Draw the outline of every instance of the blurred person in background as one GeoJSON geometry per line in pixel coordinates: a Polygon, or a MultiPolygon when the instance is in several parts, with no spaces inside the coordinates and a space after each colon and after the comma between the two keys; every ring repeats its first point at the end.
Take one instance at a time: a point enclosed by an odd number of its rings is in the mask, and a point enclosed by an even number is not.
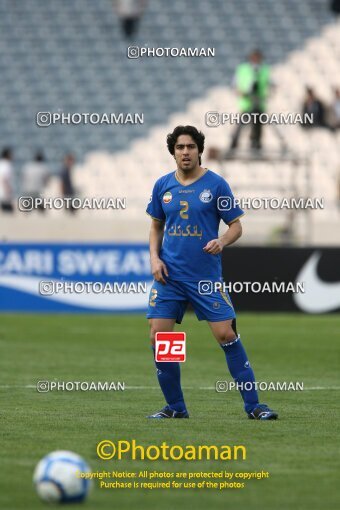
{"type": "Polygon", "coordinates": [[[13,188],[14,190],[13,181],[13,168],[12,161],[13,157],[12,150],[8,147],[3,149],[0,160],[0,210],[6,212],[13,212],[13,188]]]}
{"type": "MultiPolygon", "coordinates": [[[[270,70],[268,65],[263,62],[263,55],[258,49],[251,52],[247,62],[242,63],[237,67],[234,78],[234,85],[239,98],[239,110],[241,114],[248,113],[257,114],[257,117],[266,111],[266,102],[269,92],[270,84],[270,70]]],[[[251,148],[259,151],[262,147],[261,143],[262,127],[261,123],[256,118],[251,124],[251,148]]],[[[232,140],[230,148],[231,151],[237,148],[242,128],[247,125],[241,122],[237,126],[232,136],[232,140]]]]}
{"type": "Polygon", "coordinates": [[[132,39],[135,34],[137,33],[140,19],[143,14],[147,4],[147,0],[114,0],[114,6],[115,10],[120,18],[121,22],[121,27],[124,35],[126,39],[132,39]]]}
{"type": "MultiPolygon", "coordinates": [[[[34,199],[41,197],[43,190],[46,185],[49,178],[49,172],[45,164],[45,158],[42,152],[38,151],[35,156],[32,162],[25,164],[22,170],[22,184],[21,182],[22,194],[26,197],[30,197],[34,199]]],[[[41,211],[45,210],[42,205],[37,208],[41,211]]]]}
{"type": "Polygon", "coordinates": [[[321,100],[315,95],[314,90],[310,87],[306,87],[305,98],[303,102],[302,109],[302,115],[313,115],[313,123],[305,123],[301,125],[306,128],[321,127],[327,127],[325,121],[325,108],[321,100]]]}
{"type": "Polygon", "coordinates": [[[340,129],[340,88],[334,88],[334,98],[331,105],[330,110],[330,124],[332,129],[335,130],[340,129]]]}
{"type": "Polygon", "coordinates": [[[340,0],[331,0],[330,3],[330,8],[336,16],[340,14],[340,0]]]}
{"type": "MultiPolygon", "coordinates": [[[[72,173],[75,162],[75,158],[73,154],[70,153],[64,156],[63,166],[60,174],[61,184],[61,190],[63,198],[75,198],[75,189],[72,180],[72,173]]],[[[67,210],[73,214],[76,210],[72,207],[68,207],[67,210]]]]}

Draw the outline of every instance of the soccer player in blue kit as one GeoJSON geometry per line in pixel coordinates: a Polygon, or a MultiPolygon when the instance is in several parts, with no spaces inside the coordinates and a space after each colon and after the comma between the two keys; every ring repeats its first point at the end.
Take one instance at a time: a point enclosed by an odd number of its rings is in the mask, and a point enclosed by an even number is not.
{"type": "MultiPolygon", "coordinates": [[[[147,317],[149,319],[151,340],[154,351],[155,333],[173,331],[176,322],[180,324],[189,301],[199,320],[206,320],[214,336],[224,352],[230,373],[239,386],[246,413],[250,419],[272,420],[279,416],[265,404],[260,404],[255,386],[255,378],[240,337],[237,333],[235,312],[228,294],[224,291],[215,289],[210,293],[205,293],[199,287],[199,281],[222,282],[221,253],[224,247],[233,244],[242,234],[240,218],[244,213],[238,206],[233,204],[233,197],[230,187],[224,179],[210,170],[201,167],[201,158],[204,148],[204,135],[192,126],[178,126],[167,137],[167,145],[176,162],[177,170],[167,174],[156,181],[147,210],[152,219],[150,234],[150,248],[151,268],[154,280],[150,293],[147,317]],[[220,207],[219,197],[226,197],[231,201],[227,211],[220,207]],[[229,227],[222,236],[218,237],[220,219],[229,227]]],[[[163,409],[148,418],[189,418],[180,382],[180,364],[176,362],[155,362],[158,380],[167,404],[163,409]]]]}

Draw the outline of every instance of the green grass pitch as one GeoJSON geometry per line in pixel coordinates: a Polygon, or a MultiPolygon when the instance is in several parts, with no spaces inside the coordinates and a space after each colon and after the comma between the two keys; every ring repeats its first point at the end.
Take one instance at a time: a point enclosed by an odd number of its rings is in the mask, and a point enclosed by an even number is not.
{"type": "Polygon", "coordinates": [[[238,392],[218,393],[211,389],[217,380],[230,379],[223,354],[212,337],[207,325],[189,314],[178,329],[187,332],[187,361],[182,367],[182,382],[190,415],[190,420],[149,421],[144,416],[163,406],[149,347],[147,323],[143,316],[73,315],[5,315],[0,318],[1,367],[0,376],[1,412],[1,446],[0,509],[35,510],[46,507],[37,497],[32,486],[32,472],[37,462],[47,453],[57,449],[69,449],[82,455],[94,470],[218,471],[222,469],[229,471],[270,471],[270,479],[249,481],[243,490],[127,490],[99,489],[97,480],[89,498],[82,507],[86,509],[186,509],[224,508],[277,510],[336,508],[339,496],[338,462],[339,456],[339,345],[340,315],[312,316],[286,314],[238,314],[238,327],[258,381],[303,381],[305,388],[317,388],[296,392],[261,392],[261,399],[279,412],[280,418],[277,422],[256,422],[246,419],[238,392]],[[103,439],[134,439],[142,445],[167,443],[172,444],[244,444],[247,449],[247,461],[160,462],[121,460],[101,461],[96,454],[96,444],[103,439]],[[62,392],[38,393],[33,387],[38,380],[79,381],[124,381],[128,388],[123,392],[62,392]]]}

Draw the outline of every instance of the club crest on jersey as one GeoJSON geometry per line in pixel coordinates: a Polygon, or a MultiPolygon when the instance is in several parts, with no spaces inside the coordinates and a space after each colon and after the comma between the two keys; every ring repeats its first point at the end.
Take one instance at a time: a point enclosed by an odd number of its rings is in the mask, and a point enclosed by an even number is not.
{"type": "Polygon", "coordinates": [[[172,198],[172,193],[168,191],[169,192],[165,192],[163,196],[163,202],[166,204],[170,202],[171,202],[172,198]]]}
{"type": "Polygon", "coordinates": [[[203,203],[208,203],[212,200],[213,196],[210,190],[206,190],[206,189],[200,193],[199,198],[203,203]]]}

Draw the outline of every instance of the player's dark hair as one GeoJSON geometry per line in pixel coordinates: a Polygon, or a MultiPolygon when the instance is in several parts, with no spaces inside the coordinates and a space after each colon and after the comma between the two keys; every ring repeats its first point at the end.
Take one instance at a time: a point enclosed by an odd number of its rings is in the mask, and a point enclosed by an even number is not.
{"type": "MultiPolygon", "coordinates": [[[[204,146],[205,136],[202,132],[197,130],[194,126],[189,125],[185,126],[180,125],[175,128],[172,133],[167,134],[167,146],[169,151],[172,156],[175,152],[175,145],[179,136],[183,135],[187,135],[191,136],[193,140],[194,140],[198,147],[199,154],[202,154],[204,150],[204,146]]],[[[201,158],[199,155],[199,164],[201,164],[201,158]]]]}

